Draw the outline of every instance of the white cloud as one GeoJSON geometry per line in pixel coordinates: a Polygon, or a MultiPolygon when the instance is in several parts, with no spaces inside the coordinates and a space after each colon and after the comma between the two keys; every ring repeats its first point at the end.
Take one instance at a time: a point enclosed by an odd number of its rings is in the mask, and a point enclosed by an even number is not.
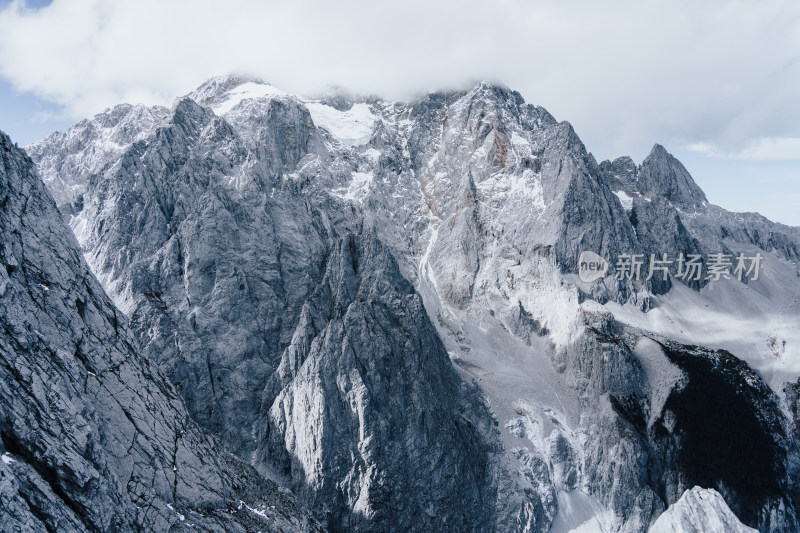
{"type": "Polygon", "coordinates": [[[740,150],[735,151],[725,150],[708,143],[696,143],[689,145],[688,149],[714,157],[750,160],[800,160],[800,138],[790,137],[768,137],[754,140],[740,150]]]}
{"type": "Polygon", "coordinates": [[[459,86],[478,79],[502,82],[521,92],[527,101],[547,107],[557,118],[571,120],[589,149],[603,158],[628,153],[641,160],[654,142],[684,145],[703,141],[725,152],[740,151],[755,139],[783,137],[800,126],[800,4],[793,0],[677,2],[629,0],[598,2],[571,0],[469,0],[432,3],[420,0],[385,3],[348,0],[337,2],[310,1],[202,0],[57,0],[41,10],[24,10],[18,0],[0,13],[0,74],[19,88],[65,106],[73,117],[80,118],[122,101],[169,104],[176,95],[187,93],[211,75],[232,72],[256,75],[285,90],[309,95],[335,83],[351,90],[407,99],[428,90],[459,86]]]}

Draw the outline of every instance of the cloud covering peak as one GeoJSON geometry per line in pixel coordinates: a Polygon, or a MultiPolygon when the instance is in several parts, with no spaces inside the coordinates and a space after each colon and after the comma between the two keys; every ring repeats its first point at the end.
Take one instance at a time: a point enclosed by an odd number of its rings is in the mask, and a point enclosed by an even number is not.
{"type": "Polygon", "coordinates": [[[335,83],[353,92],[407,99],[430,90],[462,86],[478,79],[499,81],[521,92],[528,102],[544,106],[558,118],[571,120],[589,148],[602,158],[628,153],[641,160],[654,142],[702,144],[722,153],[741,150],[759,138],[783,138],[800,125],[800,5],[790,0],[689,2],[648,2],[621,0],[609,3],[578,1],[465,0],[432,3],[414,0],[389,5],[352,0],[333,3],[308,0],[292,2],[177,0],[166,2],[151,0],[56,0],[44,8],[30,9],[21,1],[13,1],[0,14],[0,74],[17,87],[63,106],[70,117],[83,118],[119,102],[168,104],[179,94],[186,94],[212,75],[232,72],[256,76],[292,93],[313,94],[335,83]]]}

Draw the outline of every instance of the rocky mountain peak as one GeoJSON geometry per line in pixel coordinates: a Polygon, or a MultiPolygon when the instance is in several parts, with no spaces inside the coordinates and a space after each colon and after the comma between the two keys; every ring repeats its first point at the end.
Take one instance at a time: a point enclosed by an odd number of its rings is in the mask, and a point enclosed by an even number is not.
{"type": "Polygon", "coordinates": [[[219,100],[231,91],[240,86],[246,83],[252,83],[258,85],[269,85],[260,78],[241,75],[223,75],[210,78],[187,96],[196,101],[202,105],[211,106],[214,102],[219,100]]]}
{"type": "Polygon", "coordinates": [[[705,195],[682,164],[660,144],[656,144],[642,163],[637,182],[638,189],[646,197],[660,196],[681,207],[696,207],[708,202],[705,195]]]}
{"type": "Polygon", "coordinates": [[[605,176],[612,191],[623,191],[629,196],[634,196],[636,189],[636,181],[639,168],[630,156],[623,156],[610,161],[602,161],[599,166],[601,171],[605,176]]]}
{"type": "Polygon", "coordinates": [[[170,124],[180,127],[188,135],[197,136],[214,115],[208,108],[199,105],[193,100],[189,98],[182,98],[176,104],[170,118],[170,124]]]}
{"type": "Polygon", "coordinates": [[[525,103],[523,98],[520,93],[502,84],[485,81],[480,81],[467,93],[475,97],[495,100],[501,102],[507,102],[511,104],[519,106],[525,103]]]}
{"type": "Polygon", "coordinates": [[[213,78],[185,97],[193,100],[205,107],[211,108],[218,115],[225,115],[244,101],[257,99],[287,97],[290,96],[260,79],[238,76],[225,76],[223,77],[213,78]]]}

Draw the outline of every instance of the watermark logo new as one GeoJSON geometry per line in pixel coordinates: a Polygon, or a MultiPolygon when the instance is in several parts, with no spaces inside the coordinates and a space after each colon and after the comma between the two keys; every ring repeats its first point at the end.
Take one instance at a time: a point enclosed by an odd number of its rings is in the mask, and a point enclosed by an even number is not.
{"type": "Polygon", "coordinates": [[[590,251],[584,251],[580,254],[578,263],[579,267],[579,276],[582,281],[587,282],[591,282],[604,277],[609,267],[609,263],[602,256],[590,251]]]}
{"type": "MultiPolygon", "coordinates": [[[[666,281],[671,273],[676,279],[687,281],[734,279],[745,282],[758,280],[763,257],[760,252],[750,257],[741,252],[736,255],[719,252],[707,254],[704,258],[701,254],[690,254],[679,253],[674,260],[669,259],[669,254],[650,254],[648,263],[645,254],[620,254],[617,258],[613,273],[617,280],[652,280],[659,272],[662,280],[666,281]]],[[[591,251],[583,251],[578,258],[579,278],[585,282],[590,282],[603,278],[609,270],[610,264],[605,258],[591,251]]]]}

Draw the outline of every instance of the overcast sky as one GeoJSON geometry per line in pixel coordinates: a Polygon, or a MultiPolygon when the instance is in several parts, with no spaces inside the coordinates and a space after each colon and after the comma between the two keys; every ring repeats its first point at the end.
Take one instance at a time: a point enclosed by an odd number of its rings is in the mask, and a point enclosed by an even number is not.
{"type": "Polygon", "coordinates": [[[757,210],[775,220],[800,226],[800,3],[795,0],[729,1],[687,1],[485,0],[384,2],[295,0],[284,2],[249,0],[39,0],[35,2],[0,0],[0,127],[25,144],[122,101],[169,104],[211,76],[230,72],[255,75],[285,90],[309,95],[336,84],[352,91],[408,100],[429,90],[463,87],[478,80],[499,82],[519,91],[528,102],[546,107],[558,120],[569,120],[597,160],[629,154],[639,163],[657,141],[681,159],[713,202],[733,210],[757,210]]]}

